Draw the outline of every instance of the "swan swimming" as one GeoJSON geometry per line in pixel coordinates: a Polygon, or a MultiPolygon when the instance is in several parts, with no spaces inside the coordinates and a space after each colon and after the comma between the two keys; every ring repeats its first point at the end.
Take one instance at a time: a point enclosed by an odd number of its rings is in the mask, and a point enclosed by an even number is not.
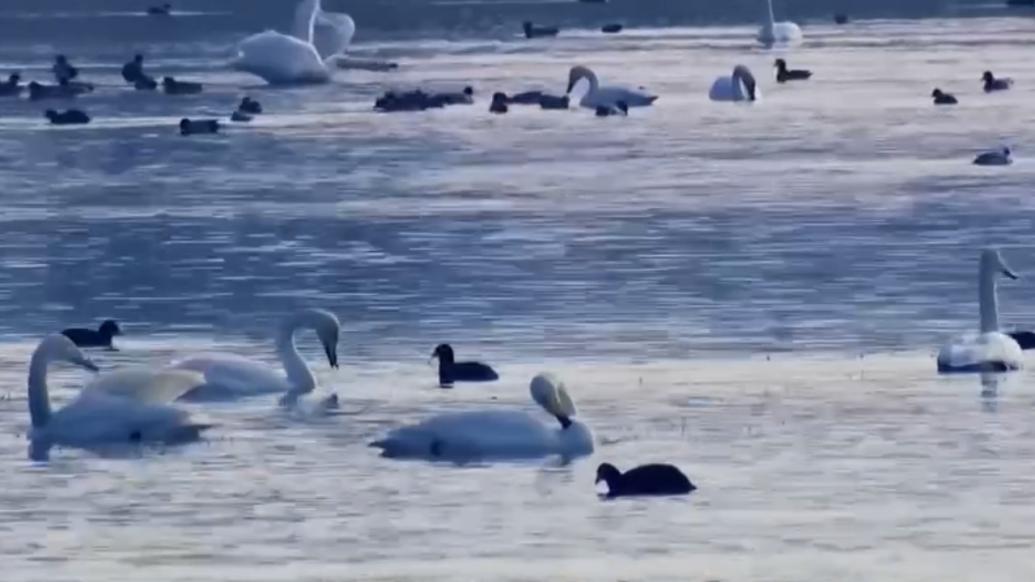
{"type": "MultiPolygon", "coordinates": [[[[263,363],[232,354],[204,354],[190,357],[174,363],[172,368],[196,371],[204,376],[205,384],[185,395],[188,400],[231,400],[264,394],[281,393],[280,405],[286,408],[303,407],[302,397],[314,391],[317,386],[316,378],[297,350],[294,338],[297,331],[307,329],[315,331],[322,345],[331,368],[338,368],[337,348],[341,326],[336,316],[322,309],[305,309],[287,318],[280,324],[276,340],[276,348],[284,369],[283,375],[263,363]]],[[[331,395],[316,405],[325,409],[337,408],[337,396],[331,395]]]]}
{"type": "Polygon", "coordinates": [[[658,97],[640,89],[633,89],[616,86],[601,86],[595,73],[586,66],[575,66],[570,70],[568,87],[566,93],[570,95],[578,82],[585,79],[588,83],[589,88],[580,100],[580,106],[596,110],[598,107],[615,108],[618,102],[623,102],[629,107],[651,106],[658,97]]]}
{"type": "Polygon", "coordinates": [[[551,374],[539,374],[531,381],[530,390],[533,400],[548,413],[556,419],[560,426],[549,426],[530,413],[519,410],[493,409],[442,414],[413,425],[391,431],[384,439],[373,442],[370,446],[382,449],[382,456],[394,458],[420,458],[432,460],[460,460],[492,458],[526,459],[557,455],[568,459],[591,454],[594,449],[593,434],[587,426],[572,418],[575,414],[575,407],[563,384],[551,374]]]}
{"type": "Polygon", "coordinates": [[[232,63],[233,68],[256,75],[270,84],[308,84],[329,82],[331,76],[329,63],[349,45],[355,32],[355,23],[348,15],[323,12],[320,0],[303,0],[297,7],[291,35],[269,30],[250,36],[239,44],[237,57],[232,63]]]}
{"type": "Polygon", "coordinates": [[[758,89],[755,79],[749,69],[743,65],[737,65],[730,76],[719,76],[714,82],[709,93],[709,98],[713,101],[729,101],[733,102],[746,101],[752,102],[760,100],[762,94],[758,89]]]}
{"type": "Polygon", "coordinates": [[[67,337],[56,333],[44,339],[32,354],[28,379],[28,399],[32,428],[29,435],[31,457],[44,460],[51,446],[60,445],[82,448],[145,443],[177,444],[197,440],[210,425],[192,422],[188,413],[165,403],[201,384],[205,380],[198,374],[180,370],[126,370],[103,374],[85,387],[75,399],[59,410],[52,412],[47,383],[47,373],[51,363],[66,362],[96,372],[98,367],[67,337]]]}
{"type": "Polygon", "coordinates": [[[790,44],[800,42],[803,38],[803,34],[800,28],[796,23],[789,21],[776,22],[773,7],[772,0],[767,0],[768,9],[767,20],[763,22],[758,34],[758,41],[767,46],[771,46],[775,44],[790,44]]]}
{"type": "Polygon", "coordinates": [[[997,278],[1001,275],[1014,280],[1018,278],[1003,260],[998,250],[990,248],[983,251],[980,258],[979,279],[980,334],[968,335],[953,340],[943,347],[938,354],[937,363],[939,373],[966,372],[998,372],[1016,370],[1022,368],[1022,350],[1016,340],[1009,336],[1000,332],[997,296],[997,278]]]}

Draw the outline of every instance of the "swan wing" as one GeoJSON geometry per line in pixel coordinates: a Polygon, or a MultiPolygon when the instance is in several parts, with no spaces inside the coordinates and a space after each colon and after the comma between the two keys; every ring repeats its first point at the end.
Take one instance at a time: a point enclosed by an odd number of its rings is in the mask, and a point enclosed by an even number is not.
{"type": "Polygon", "coordinates": [[[709,98],[713,101],[733,101],[740,100],[739,84],[735,82],[731,76],[724,76],[716,78],[709,92],[709,98]]]}
{"type": "Polygon", "coordinates": [[[640,107],[652,105],[657,97],[644,90],[617,86],[603,86],[585,95],[581,102],[582,106],[590,108],[603,107],[615,107],[618,102],[623,102],[629,107],[640,107]]]}
{"type": "Polygon", "coordinates": [[[557,453],[558,445],[556,435],[557,430],[548,427],[531,415],[521,411],[485,410],[445,414],[430,418],[420,423],[394,430],[383,439],[371,445],[382,449],[385,456],[396,457],[443,458],[496,457],[534,457],[557,453]]]}
{"type": "Polygon", "coordinates": [[[102,374],[92,381],[84,388],[84,392],[99,392],[126,398],[142,403],[160,404],[173,402],[192,390],[202,386],[205,382],[204,376],[196,371],[168,368],[157,370],[140,368],[134,369],[119,370],[102,374]]]}
{"type": "Polygon", "coordinates": [[[955,371],[978,371],[989,366],[1000,367],[1011,370],[1021,369],[1023,361],[1023,353],[1017,341],[1005,334],[997,332],[970,334],[956,338],[941,348],[937,360],[939,370],[948,372],[955,371]]]}
{"type": "Polygon", "coordinates": [[[356,28],[355,23],[349,14],[324,12],[318,14],[314,29],[313,44],[320,57],[325,60],[336,55],[343,54],[350,44],[354,36],[356,28]]]}
{"type": "Polygon", "coordinates": [[[101,391],[83,391],[76,399],[53,415],[43,431],[43,436],[35,433],[34,437],[44,437],[51,443],[78,446],[141,443],[175,443],[195,440],[209,425],[193,422],[187,412],[165,404],[148,403],[101,391]]]}
{"type": "Polygon", "coordinates": [[[190,396],[201,400],[222,399],[233,399],[256,395],[287,392],[290,386],[285,376],[263,363],[232,354],[204,354],[191,357],[174,363],[172,367],[181,370],[187,370],[199,373],[204,377],[204,385],[193,392],[190,396]]]}
{"type": "Polygon", "coordinates": [[[235,69],[255,75],[272,84],[292,84],[321,83],[329,80],[329,73],[322,59],[314,46],[300,39],[269,30],[248,37],[238,45],[238,55],[232,64],[235,69]]]}

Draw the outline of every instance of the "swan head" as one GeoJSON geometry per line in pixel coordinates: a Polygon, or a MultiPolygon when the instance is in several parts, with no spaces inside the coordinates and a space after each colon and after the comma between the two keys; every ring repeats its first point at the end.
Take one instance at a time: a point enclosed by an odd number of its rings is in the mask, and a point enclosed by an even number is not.
{"type": "Polygon", "coordinates": [[[774,67],[778,69],[779,70],[785,70],[787,67],[786,61],[782,58],[779,58],[774,61],[774,67]]]}
{"type": "Polygon", "coordinates": [[[734,68],[733,77],[735,81],[742,83],[747,94],[748,100],[753,101],[757,100],[757,85],[754,77],[750,70],[745,65],[738,65],[734,68]]]}
{"type": "Polygon", "coordinates": [[[982,276],[993,278],[997,275],[1002,275],[1010,279],[1015,280],[1019,278],[1005,262],[998,249],[994,248],[987,248],[982,251],[981,260],[981,268],[982,276]]]}
{"type": "Polygon", "coordinates": [[[65,362],[95,372],[99,370],[98,366],[77,347],[72,340],[61,334],[54,334],[44,339],[36,349],[36,353],[41,355],[49,362],[65,362]]]}
{"type": "Polygon", "coordinates": [[[317,335],[322,345],[329,364],[333,368],[338,368],[337,348],[340,334],[340,323],[337,317],[331,312],[321,309],[308,309],[303,311],[297,316],[299,325],[311,328],[317,335]]]}
{"type": "Polygon", "coordinates": [[[552,374],[543,373],[534,377],[530,384],[530,392],[534,401],[548,413],[555,417],[564,429],[569,429],[575,426],[571,419],[576,413],[576,408],[562,381],[552,374]]]}
{"type": "Polygon", "coordinates": [[[571,68],[569,75],[569,80],[566,92],[570,94],[578,82],[583,79],[586,79],[590,84],[591,91],[595,90],[598,86],[598,80],[594,72],[587,67],[579,65],[571,68]]]}
{"type": "Polygon", "coordinates": [[[990,71],[985,71],[982,75],[982,80],[987,83],[990,82],[994,81],[994,76],[992,72],[990,71]]]}

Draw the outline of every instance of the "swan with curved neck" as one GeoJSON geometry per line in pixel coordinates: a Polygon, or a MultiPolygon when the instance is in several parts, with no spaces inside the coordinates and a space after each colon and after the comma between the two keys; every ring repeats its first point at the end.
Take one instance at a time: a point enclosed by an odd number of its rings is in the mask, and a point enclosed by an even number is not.
{"type": "Polygon", "coordinates": [[[745,65],[737,65],[730,76],[720,76],[714,81],[709,93],[709,98],[714,101],[753,102],[760,100],[762,94],[758,89],[756,81],[750,70],[745,65]]]}
{"type": "Polygon", "coordinates": [[[575,407],[562,382],[550,374],[540,374],[530,382],[531,398],[559,423],[552,426],[543,423],[537,417],[522,410],[492,409],[442,414],[427,419],[417,424],[393,430],[385,438],[371,443],[372,447],[381,448],[383,456],[397,458],[422,458],[431,460],[506,459],[525,459],[552,456],[571,458],[592,454],[594,448],[593,435],[588,426],[575,419],[575,407]]]}
{"type": "MultiPolygon", "coordinates": [[[[173,363],[174,368],[197,371],[204,376],[205,384],[185,396],[189,399],[206,400],[230,400],[264,394],[281,393],[280,405],[290,407],[297,405],[302,397],[316,390],[317,384],[315,376],[298,351],[295,341],[296,332],[309,329],[316,333],[331,368],[338,368],[337,349],[340,332],[340,324],[336,316],[322,309],[305,309],[287,318],[279,325],[276,335],[276,350],[283,368],[283,375],[272,369],[266,364],[231,354],[198,355],[173,363]]],[[[331,396],[325,403],[336,402],[336,397],[331,396]]]]}
{"type": "Polygon", "coordinates": [[[1022,368],[1022,351],[1016,340],[1000,331],[998,310],[997,283],[998,277],[1004,276],[1010,279],[1018,279],[1017,275],[1007,266],[998,250],[989,248],[983,251],[980,258],[978,291],[979,295],[980,329],[979,334],[957,338],[943,347],[939,353],[937,361],[939,372],[987,372],[1016,370],[1022,368]]]}
{"type": "Polygon", "coordinates": [[[570,95],[580,81],[586,81],[588,88],[580,100],[580,106],[596,110],[598,107],[613,108],[617,107],[620,102],[625,103],[627,107],[642,107],[652,105],[658,97],[640,89],[634,89],[617,86],[602,86],[596,74],[586,66],[575,66],[570,69],[568,86],[566,93],[570,95]]]}
{"type": "Polygon", "coordinates": [[[804,37],[800,28],[796,23],[789,21],[776,22],[775,17],[772,0],[767,0],[767,20],[764,21],[759,31],[758,38],[759,42],[767,46],[771,46],[777,44],[788,44],[800,42],[804,37]]]}
{"type": "Polygon", "coordinates": [[[271,84],[304,84],[329,82],[331,76],[329,63],[349,45],[355,32],[355,23],[348,15],[323,12],[320,0],[303,0],[296,9],[291,35],[269,30],[248,37],[238,45],[238,56],[232,63],[233,68],[259,76],[271,84]]]}
{"type": "Polygon", "coordinates": [[[164,393],[184,392],[202,383],[200,374],[179,370],[113,372],[104,375],[81,391],[73,401],[59,410],[53,412],[50,402],[47,375],[52,364],[63,362],[96,372],[98,367],[69,339],[62,335],[53,335],[44,339],[34,351],[30,361],[28,379],[28,405],[32,427],[29,436],[31,442],[30,453],[34,458],[45,459],[51,446],[58,445],[82,448],[149,443],[177,444],[197,440],[208,425],[192,422],[188,414],[167,404],[128,396],[128,392],[149,393],[148,385],[162,385],[164,393]],[[127,393],[102,389],[100,385],[125,387],[127,393]]]}

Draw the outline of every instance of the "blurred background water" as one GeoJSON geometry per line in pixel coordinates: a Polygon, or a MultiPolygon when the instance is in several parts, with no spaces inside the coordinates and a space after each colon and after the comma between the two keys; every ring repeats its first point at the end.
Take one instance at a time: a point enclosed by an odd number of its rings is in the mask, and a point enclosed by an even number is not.
{"type": "MultiPolygon", "coordinates": [[[[54,52],[67,53],[101,89],[75,102],[95,117],[88,127],[49,128],[37,103],[0,99],[0,437],[0,548],[11,580],[132,580],[142,571],[161,580],[490,579],[870,580],[1031,579],[1031,396],[1025,372],[989,393],[973,378],[937,379],[931,354],[952,333],[976,329],[976,255],[982,245],[997,244],[1016,271],[1035,274],[1032,246],[1031,61],[1025,58],[1035,24],[1027,14],[933,2],[844,4],[850,16],[882,16],[835,27],[827,2],[786,2],[780,12],[804,21],[807,42],[786,53],[755,46],[754,2],[614,2],[604,7],[555,4],[388,2],[326,4],[351,11],[360,25],[355,54],[399,61],[398,73],[341,72],[329,86],[277,90],[225,67],[237,40],[266,26],[286,27],[290,3],[178,2],[185,14],[168,19],[140,18],[141,2],[11,2],[0,5],[0,68],[42,80],[54,52]],[[97,354],[104,367],[163,361],[213,345],[273,362],[270,337],[278,319],[303,305],[333,309],[344,320],[341,372],[318,371],[324,389],[339,391],[352,415],[311,424],[280,416],[266,400],[201,410],[219,425],[207,444],[126,459],[62,450],[48,466],[25,459],[25,361],[39,337],[63,327],[115,317],[128,333],[118,354],[97,354]],[[564,375],[601,444],[596,456],[573,465],[445,466],[380,460],[364,445],[392,427],[438,411],[477,406],[527,406],[527,379],[542,368],[564,375]],[[625,119],[596,119],[588,111],[486,113],[492,91],[562,90],[572,63],[590,64],[605,81],[647,86],[662,99],[625,119]],[[591,493],[593,468],[604,459],[624,467],[647,460],[675,460],[702,486],[691,500],[600,504],[591,493]],[[441,393],[425,358],[443,340],[500,367],[501,384],[441,393]],[[375,115],[372,100],[388,87],[476,87],[477,104],[420,114],[375,115]],[[136,51],[145,51],[151,72],[206,82],[205,94],[177,98],[122,89],[117,68],[136,51]],[[262,101],[268,114],[214,137],[182,138],[174,128],[181,116],[225,116],[245,93],[262,101]],[[707,101],[709,83],[740,62],[762,79],[763,103],[745,107],[707,101]],[[778,86],[769,76],[776,55],[816,72],[809,84],[778,86]],[[1003,143],[1013,146],[1019,162],[1008,169],[970,166],[974,153],[1003,143]],[[555,39],[526,41],[516,36],[524,18],[572,26],[555,39]],[[979,73],[988,68],[1019,81],[1007,94],[983,95],[979,73]],[[960,107],[933,108],[928,96],[935,85],[958,95],[960,107]],[[594,26],[614,19],[634,25],[619,37],[597,35],[594,26]]],[[[1023,279],[1000,289],[1004,324],[1030,327],[1031,284],[1023,279]]],[[[66,400],[85,378],[62,372],[55,397],[66,400]]]]}

